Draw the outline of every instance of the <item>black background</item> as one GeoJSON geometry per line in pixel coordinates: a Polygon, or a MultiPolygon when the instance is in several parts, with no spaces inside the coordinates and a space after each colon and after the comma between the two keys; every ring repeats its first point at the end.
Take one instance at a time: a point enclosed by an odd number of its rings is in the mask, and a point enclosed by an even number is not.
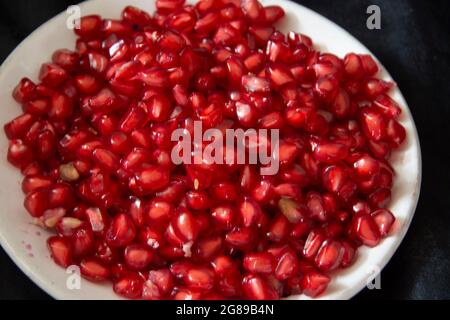
{"type": "MultiPolygon", "coordinates": [[[[402,245],[382,273],[381,290],[364,290],[354,299],[450,299],[450,192],[449,147],[450,83],[450,1],[402,0],[348,0],[344,1],[320,0],[295,0],[339,24],[355,36],[381,60],[397,82],[408,102],[417,126],[421,143],[423,159],[423,179],[420,201],[414,220],[402,245]],[[382,15],[382,30],[369,31],[366,27],[366,8],[372,4],[380,5],[382,15]]],[[[56,0],[2,0],[0,4],[0,61],[4,60],[14,48],[36,28],[47,20],[78,1],[56,0]]],[[[0,299],[50,299],[47,295],[33,284],[12,262],[0,247],[0,299]]]]}

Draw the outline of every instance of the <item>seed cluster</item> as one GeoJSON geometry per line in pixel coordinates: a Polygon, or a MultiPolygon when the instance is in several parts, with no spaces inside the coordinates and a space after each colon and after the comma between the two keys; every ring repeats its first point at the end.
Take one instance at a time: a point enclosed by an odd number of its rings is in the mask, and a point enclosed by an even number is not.
{"type": "Polygon", "coordinates": [[[370,56],[351,53],[341,59],[332,54],[317,52],[310,37],[295,32],[281,33],[273,25],[285,15],[279,6],[264,7],[256,0],[201,0],[194,6],[184,4],[184,0],[156,0],[156,13],[151,15],[137,8],[125,7],[120,20],[103,19],[96,15],[81,18],[75,52],[65,49],[54,52],[51,62],[42,65],[38,85],[24,77],[12,94],[24,112],[4,127],[10,142],[7,160],[22,171],[25,208],[36,221],[56,233],[47,242],[54,261],[60,266],[79,265],[83,276],[93,281],[111,281],[116,294],[135,299],[275,299],[301,293],[314,297],[323,293],[330,281],[329,271],[351,266],[360,245],[375,247],[389,232],[396,218],[388,210],[394,173],[388,162],[391,152],[403,143],[406,131],[397,120],[402,109],[387,95],[393,84],[377,78],[378,65],[370,56]],[[180,127],[192,134],[194,121],[202,121],[203,128],[256,128],[280,130],[280,172],[272,176],[261,176],[259,165],[201,163],[174,166],[170,156],[175,143],[171,141],[171,133],[180,127]]]}

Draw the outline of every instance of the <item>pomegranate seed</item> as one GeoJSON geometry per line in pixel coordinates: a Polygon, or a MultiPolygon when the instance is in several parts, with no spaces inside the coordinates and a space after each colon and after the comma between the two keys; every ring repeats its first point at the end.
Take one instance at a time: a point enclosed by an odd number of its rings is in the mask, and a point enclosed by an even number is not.
{"type": "Polygon", "coordinates": [[[109,279],[110,273],[109,269],[100,262],[99,262],[94,259],[83,259],[80,263],[80,269],[81,273],[83,276],[91,281],[97,282],[101,282],[106,280],[109,279]]]}
{"type": "Polygon", "coordinates": [[[324,236],[321,232],[316,230],[312,230],[309,234],[305,243],[303,251],[303,256],[306,258],[311,259],[309,258],[314,258],[325,240],[324,236]]]}
{"type": "Polygon", "coordinates": [[[374,60],[370,55],[360,55],[361,61],[364,71],[365,72],[367,76],[374,76],[379,70],[379,68],[377,64],[374,60]]]}
{"type": "Polygon", "coordinates": [[[33,160],[33,154],[32,149],[28,146],[21,140],[10,140],[9,147],[7,157],[8,161],[13,165],[19,168],[23,168],[30,164],[33,160]]]}
{"type": "Polygon", "coordinates": [[[244,294],[247,299],[254,300],[273,300],[278,298],[277,293],[269,287],[267,283],[260,277],[255,275],[248,275],[243,278],[242,282],[242,286],[244,291],[244,294]]]}
{"type": "Polygon", "coordinates": [[[16,101],[20,103],[24,103],[29,101],[35,97],[36,91],[36,86],[31,80],[27,78],[23,78],[15,88],[13,92],[13,96],[16,101]]]}
{"type": "Polygon", "coordinates": [[[202,261],[210,260],[216,256],[222,248],[223,242],[221,237],[210,237],[197,240],[193,248],[193,256],[202,261]]]}
{"type": "Polygon", "coordinates": [[[312,297],[316,297],[323,293],[327,287],[330,281],[329,277],[323,274],[314,271],[310,271],[303,276],[303,280],[301,286],[305,295],[312,297]]]}
{"type": "Polygon", "coordinates": [[[106,240],[110,246],[115,247],[124,247],[131,243],[134,240],[136,233],[133,222],[131,220],[126,214],[119,214],[113,219],[109,228],[106,234],[106,240]]]}
{"type": "Polygon", "coordinates": [[[255,273],[268,274],[273,273],[275,269],[275,262],[274,258],[271,254],[267,253],[254,253],[250,254],[246,254],[243,260],[243,265],[246,270],[251,273],[255,273]]]}
{"type": "Polygon", "coordinates": [[[202,267],[191,267],[186,271],[186,275],[183,278],[184,281],[189,288],[205,290],[211,290],[214,286],[215,279],[214,274],[210,269],[202,267]]]}
{"type": "Polygon", "coordinates": [[[347,241],[343,241],[342,244],[343,249],[343,253],[341,265],[344,268],[350,266],[354,261],[356,253],[356,251],[355,247],[351,243],[347,241]]]}
{"type": "Polygon", "coordinates": [[[374,221],[378,227],[380,235],[383,237],[387,235],[391,229],[394,222],[395,222],[395,218],[389,210],[383,209],[375,211],[371,214],[374,220],[374,221]]]}
{"type": "Polygon", "coordinates": [[[65,268],[69,267],[71,265],[73,257],[72,256],[72,249],[70,243],[67,239],[55,236],[51,237],[47,240],[47,244],[51,254],[51,256],[55,263],[65,268]]]}
{"type": "Polygon", "coordinates": [[[115,293],[129,299],[137,299],[141,297],[143,289],[143,279],[139,276],[131,273],[115,282],[113,288],[115,293]]]}
{"type": "Polygon", "coordinates": [[[156,191],[161,190],[169,184],[169,172],[165,168],[154,166],[149,166],[149,167],[141,171],[136,174],[136,180],[137,186],[141,189],[143,194],[150,194],[156,191]]]}
{"type": "Polygon", "coordinates": [[[333,240],[328,239],[324,241],[317,254],[315,258],[315,263],[319,269],[324,270],[334,270],[340,266],[343,258],[344,251],[342,246],[340,242],[333,240]]]}
{"type": "Polygon", "coordinates": [[[387,124],[386,133],[391,145],[393,148],[397,148],[405,141],[406,137],[406,131],[404,127],[396,121],[394,120],[390,120],[387,124]]]}
{"type": "Polygon", "coordinates": [[[151,263],[153,256],[153,254],[147,246],[141,245],[129,245],[125,250],[124,254],[124,258],[126,263],[129,268],[137,271],[141,270],[147,267],[151,263]]]}
{"type": "Polygon", "coordinates": [[[139,8],[131,6],[127,6],[122,12],[122,16],[123,20],[131,24],[137,24],[135,25],[145,26],[151,24],[151,18],[149,14],[144,11],[139,9],[139,8]]]}
{"type": "Polygon", "coordinates": [[[294,200],[285,198],[283,198],[279,200],[278,206],[283,215],[288,219],[290,223],[296,223],[300,221],[303,217],[303,213],[301,208],[294,200]]]}
{"type": "Polygon", "coordinates": [[[90,15],[92,16],[86,16],[81,18],[79,23],[79,27],[75,29],[75,33],[81,37],[84,38],[93,38],[99,35],[101,31],[102,25],[102,20],[99,16],[95,15],[90,15]]]}
{"type": "MultiPolygon", "coordinates": [[[[325,291],[331,279],[322,273],[350,266],[356,259],[359,245],[375,246],[391,231],[395,216],[388,210],[395,174],[388,161],[393,150],[398,149],[407,138],[407,131],[398,120],[402,110],[388,92],[396,85],[378,78],[379,65],[370,55],[349,53],[342,59],[331,53],[319,52],[309,36],[293,32],[283,33],[274,25],[286,14],[279,5],[263,6],[258,0],[201,0],[189,6],[183,0],[157,0],[155,14],[127,5],[117,20],[91,15],[80,19],[74,51],[59,48],[41,67],[37,84],[24,77],[13,90],[12,96],[21,106],[23,113],[3,126],[9,143],[6,159],[23,173],[24,207],[40,226],[56,231],[58,236],[47,240],[55,263],[65,267],[73,263],[79,266],[84,277],[92,281],[112,280],[116,294],[133,299],[275,299],[301,293],[314,297],[325,291]],[[201,121],[205,131],[214,127],[224,133],[229,129],[279,129],[281,136],[278,146],[279,173],[268,176],[260,174],[261,165],[239,164],[236,155],[232,163],[219,164],[205,159],[199,164],[174,165],[171,160],[172,150],[183,145],[170,139],[177,128],[194,136],[194,121],[201,121]]],[[[260,136],[245,143],[246,150],[273,146],[271,139],[260,136]]]]}
{"type": "Polygon", "coordinates": [[[313,154],[315,159],[320,162],[329,163],[335,163],[346,158],[348,155],[348,147],[342,144],[337,143],[325,142],[318,142],[313,149],[313,154]]]}
{"type": "Polygon", "coordinates": [[[19,139],[24,137],[30,129],[32,125],[36,122],[36,118],[33,115],[26,113],[20,116],[19,116],[4,126],[4,130],[9,140],[15,139],[19,139]]]}
{"type": "Polygon", "coordinates": [[[179,237],[182,243],[187,243],[193,241],[197,238],[198,232],[197,225],[195,219],[191,213],[186,210],[182,210],[179,214],[173,218],[171,225],[172,226],[177,237],[179,237]]]}
{"type": "Polygon", "coordinates": [[[265,23],[270,24],[272,24],[283,18],[285,14],[284,10],[280,7],[275,5],[276,6],[268,6],[263,8],[264,12],[265,23]]]}
{"type": "Polygon", "coordinates": [[[148,280],[154,283],[158,288],[160,293],[164,295],[169,293],[173,287],[174,283],[174,280],[171,274],[169,269],[162,269],[158,270],[153,270],[149,272],[148,280]]]}
{"type": "Polygon", "coordinates": [[[231,246],[232,247],[244,250],[250,250],[254,245],[254,239],[255,233],[253,229],[247,228],[241,228],[234,230],[226,234],[225,238],[225,242],[231,246]]]}
{"type": "Polygon", "coordinates": [[[278,263],[276,267],[275,274],[275,275],[277,279],[282,281],[292,277],[293,276],[298,272],[298,262],[296,254],[291,250],[289,250],[283,254],[278,260],[278,263]]]}
{"type": "Polygon", "coordinates": [[[373,218],[369,215],[360,216],[355,218],[352,222],[352,232],[363,244],[367,246],[372,247],[376,246],[380,241],[380,235],[378,227],[373,218]]]}

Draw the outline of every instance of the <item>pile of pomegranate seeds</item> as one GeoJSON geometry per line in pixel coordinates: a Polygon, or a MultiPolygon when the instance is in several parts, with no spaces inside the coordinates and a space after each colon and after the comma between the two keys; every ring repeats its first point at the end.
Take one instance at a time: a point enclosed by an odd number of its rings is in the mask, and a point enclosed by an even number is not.
{"type": "Polygon", "coordinates": [[[82,275],[92,281],[112,281],[114,291],[121,296],[136,299],[274,299],[301,293],[314,297],[323,293],[330,281],[329,271],[353,265],[359,245],[376,246],[388,234],[395,219],[388,209],[394,173],[388,162],[391,151],[399,147],[405,139],[405,130],[397,120],[402,109],[387,95],[393,85],[377,78],[378,66],[370,56],[350,53],[343,60],[331,54],[318,52],[309,37],[291,31],[286,36],[272,26],[285,15],[281,7],[275,6],[264,7],[255,0],[201,0],[194,6],[184,4],[184,0],[157,0],[154,16],[133,7],[124,8],[121,20],[103,19],[96,15],[82,17],[75,52],[63,49],[54,53],[51,62],[42,65],[38,85],[24,77],[12,94],[25,112],[4,127],[10,143],[7,157],[11,164],[22,170],[26,209],[37,222],[56,233],[47,242],[54,262],[61,266],[79,265],[82,275]],[[171,133],[179,127],[191,132],[194,120],[200,120],[205,128],[260,128],[280,130],[280,172],[273,176],[260,176],[259,165],[174,165],[171,160],[171,133]]]}

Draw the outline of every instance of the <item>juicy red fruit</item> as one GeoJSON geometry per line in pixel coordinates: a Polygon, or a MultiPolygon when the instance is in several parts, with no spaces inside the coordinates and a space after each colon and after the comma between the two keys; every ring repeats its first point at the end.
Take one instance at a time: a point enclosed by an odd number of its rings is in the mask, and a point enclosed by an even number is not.
{"type": "MultiPolygon", "coordinates": [[[[119,19],[104,19],[97,15],[82,17],[74,31],[78,37],[75,50],[59,49],[41,66],[37,83],[23,77],[11,95],[21,106],[22,113],[3,126],[9,143],[6,159],[23,173],[24,207],[37,224],[57,233],[47,241],[51,257],[61,267],[79,265],[82,277],[94,282],[112,282],[114,293],[130,299],[278,299],[295,293],[316,297],[326,292],[334,271],[351,266],[357,258],[359,245],[376,246],[395,229],[395,216],[389,209],[395,173],[389,162],[390,155],[407,139],[407,131],[400,122],[401,108],[388,94],[394,85],[377,77],[379,68],[372,56],[350,53],[342,59],[330,53],[319,52],[309,36],[294,32],[283,34],[273,25],[285,16],[284,9],[275,5],[265,7],[256,0],[227,1],[201,0],[196,5],[186,5],[184,0],[157,0],[154,15],[132,6],[125,7],[119,19]],[[192,135],[195,121],[202,121],[203,128],[238,129],[278,129],[280,134],[278,159],[281,169],[274,175],[261,175],[261,165],[230,163],[173,164],[171,133],[180,128],[192,135]]],[[[271,140],[261,137],[248,143],[264,146],[271,140]]]]}

